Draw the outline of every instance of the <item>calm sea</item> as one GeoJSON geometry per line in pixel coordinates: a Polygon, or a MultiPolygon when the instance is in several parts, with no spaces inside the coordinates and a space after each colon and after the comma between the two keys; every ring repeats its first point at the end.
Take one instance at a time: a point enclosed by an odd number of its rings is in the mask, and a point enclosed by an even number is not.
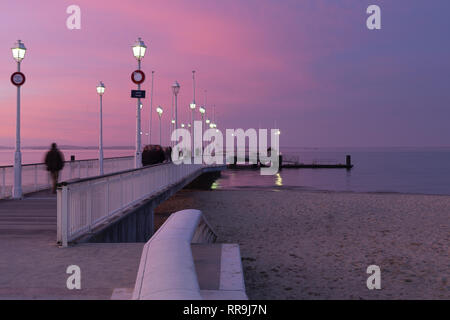
{"type": "Polygon", "coordinates": [[[300,188],[320,190],[364,192],[388,192],[434,194],[450,195],[450,148],[351,148],[347,149],[339,148],[319,148],[315,149],[297,148],[285,148],[281,150],[286,157],[295,158],[304,163],[329,163],[333,162],[345,163],[345,156],[348,154],[352,156],[353,169],[349,171],[342,169],[284,169],[274,176],[261,176],[258,170],[230,170],[223,173],[221,178],[216,182],[215,187],[225,189],[260,187],[279,188],[300,188]]]}
{"type": "MultiPolygon", "coordinates": [[[[318,190],[365,192],[388,192],[434,194],[450,195],[450,148],[313,148],[282,148],[283,156],[304,163],[345,163],[345,156],[348,154],[352,156],[353,169],[349,171],[342,169],[284,169],[274,176],[261,176],[258,170],[229,170],[222,173],[222,177],[214,184],[214,188],[225,189],[248,188],[300,188],[318,190]]],[[[75,155],[77,160],[98,158],[98,152],[94,150],[62,150],[67,160],[70,160],[70,155],[75,155]]],[[[42,162],[46,150],[26,150],[22,150],[23,164],[42,162]]],[[[0,165],[9,165],[13,164],[14,150],[0,150],[0,165]]],[[[133,156],[133,150],[105,150],[105,157],[133,156]]]]}
{"type": "MultiPolygon", "coordinates": [[[[76,150],[72,149],[70,150],[61,150],[64,155],[66,160],[70,160],[70,155],[75,155],[75,159],[77,160],[98,159],[98,150],[86,150],[88,149],[76,150]]],[[[40,163],[44,162],[45,155],[48,150],[37,150],[23,149],[22,152],[22,163],[25,164],[36,163],[40,163]]],[[[0,150],[0,166],[12,165],[14,161],[14,150],[8,150],[0,150]]],[[[104,157],[112,157],[131,156],[134,154],[134,150],[122,150],[104,149],[104,157]]]]}

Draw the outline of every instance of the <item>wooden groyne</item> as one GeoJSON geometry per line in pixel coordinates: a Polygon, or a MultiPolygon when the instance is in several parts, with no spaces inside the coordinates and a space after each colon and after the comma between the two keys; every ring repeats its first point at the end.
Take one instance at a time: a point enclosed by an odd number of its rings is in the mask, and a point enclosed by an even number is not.
{"type": "MultiPolygon", "coordinates": [[[[354,166],[351,161],[351,156],[347,154],[345,164],[339,163],[327,163],[329,164],[312,163],[308,164],[296,162],[283,162],[283,155],[279,155],[279,162],[280,168],[287,169],[344,169],[351,170],[354,166]]],[[[258,160],[258,164],[248,164],[249,160],[247,156],[245,160],[246,164],[237,164],[237,158],[235,157],[233,164],[229,164],[227,168],[234,169],[257,169],[261,167],[267,166],[263,164],[258,160]]]]}

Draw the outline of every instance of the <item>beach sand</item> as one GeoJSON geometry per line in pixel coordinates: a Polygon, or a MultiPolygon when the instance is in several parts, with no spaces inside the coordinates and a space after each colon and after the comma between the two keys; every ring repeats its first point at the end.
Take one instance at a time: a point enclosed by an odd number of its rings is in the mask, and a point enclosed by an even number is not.
{"type": "Polygon", "coordinates": [[[192,208],[202,210],[217,234],[219,242],[240,244],[247,293],[250,299],[450,299],[450,263],[449,254],[450,232],[450,196],[360,193],[317,192],[296,190],[244,190],[202,191],[183,190],[158,208],[156,223],[160,224],[163,218],[178,210],[192,208]],[[368,290],[366,283],[368,276],[366,270],[369,265],[378,265],[381,269],[381,290],[368,290]]]}

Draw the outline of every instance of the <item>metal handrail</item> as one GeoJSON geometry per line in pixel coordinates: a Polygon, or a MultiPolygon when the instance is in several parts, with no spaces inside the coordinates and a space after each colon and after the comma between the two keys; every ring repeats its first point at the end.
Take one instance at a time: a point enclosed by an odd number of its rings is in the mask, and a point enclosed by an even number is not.
{"type": "Polygon", "coordinates": [[[119,171],[107,174],[94,176],[85,178],[82,178],[74,180],[65,181],[58,184],[58,188],[60,186],[67,186],[72,184],[76,184],[82,182],[90,181],[91,180],[95,180],[99,178],[103,178],[120,174],[122,174],[137,171],[147,168],[151,167],[155,167],[167,164],[172,162],[163,162],[165,163],[160,163],[146,166],[142,168],[136,168],[119,171]]]}
{"type": "MultiPolygon", "coordinates": [[[[22,186],[24,194],[51,188],[51,182],[45,163],[30,164],[22,165],[22,186]]],[[[86,159],[85,160],[65,161],[65,165],[63,169],[60,173],[60,180],[67,181],[75,179],[81,179],[89,177],[98,176],[99,172],[99,159],[94,159],[90,160],[86,159]]],[[[134,156],[120,157],[106,158],[104,161],[106,173],[117,172],[130,169],[134,167],[134,156]]],[[[4,166],[0,168],[0,199],[12,196],[13,178],[13,166],[4,166]]]]}
{"type": "MultiPolygon", "coordinates": [[[[70,163],[79,162],[96,161],[99,159],[93,158],[89,159],[83,159],[71,161],[72,160],[65,160],[64,162],[65,164],[70,163]]],[[[104,158],[104,162],[106,160],[123,159],[130,158],[134,158],[134,156],[122,156],[120,157],[116,157],[104,158]]],[[[41,163],[22,164],[22,167],[28,166],[41,165],[45,165],[45,162],[39,162],[41,163]]],[[[15,166],[13,165],[7,165],[5,166],[0,166],[0,169],[5,168],[12,168],[15,166]]]]}

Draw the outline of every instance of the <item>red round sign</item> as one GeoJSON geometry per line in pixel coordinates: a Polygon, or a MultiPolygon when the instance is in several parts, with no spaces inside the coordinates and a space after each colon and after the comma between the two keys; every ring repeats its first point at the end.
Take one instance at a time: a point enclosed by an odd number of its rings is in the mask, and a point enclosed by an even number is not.
{"type": "Polygon", "coordinates": [[[145,80],[145,73],[140,70],[135,70],[132,74],[131,76],[131,80],[136,84],[142,84],[145,80]]]}
{"type": "Polygon", "coordinates": [[[11,82],[16,86],[20,86],[24,84],[25,80],[25,75],[23,73],[19,72],[16,72],[11,75],[11,82]]]}

